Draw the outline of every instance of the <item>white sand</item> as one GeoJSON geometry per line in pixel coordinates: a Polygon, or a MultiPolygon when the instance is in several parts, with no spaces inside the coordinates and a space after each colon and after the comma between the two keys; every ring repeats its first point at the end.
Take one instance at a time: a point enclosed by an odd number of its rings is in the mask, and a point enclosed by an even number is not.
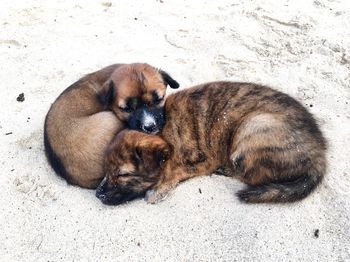
{"type": "Polygon", "coordinates": [[[350,4],[348,0],[241,1],[127,0],[114,1],[110,7],[99,1],[87,1],[1,0],[0,7],[0,76],[1,89],[0,140],[1,144],[0,207],[0,261],[7,261],[248,261],[350,261],[350,138],[350,4]],[[138,62],[147,62],[167,70],[185,87],[207,81],[220,80],[250,81],[271,85],[296,97],[314,113],[330,143],[328,177],[316,192],[302,202],[288,205],[248,205],[240,203],[233,194],[243,185],[234,180],[216,176],[195,179],[181,184],[167,200],[157,205],[147,205],[142,199],[115,208],[102,205],[91,191],[69,186],[50,169],[44,156],[42,136],[44,118],[51,103],[68,86],[84,74],[116,62],[138,62]],[[24,91],[25,102],[17,102],[16,97],[24,91]],[[319,238],[314,237],[315,229],[319,229],[319,238]]]}

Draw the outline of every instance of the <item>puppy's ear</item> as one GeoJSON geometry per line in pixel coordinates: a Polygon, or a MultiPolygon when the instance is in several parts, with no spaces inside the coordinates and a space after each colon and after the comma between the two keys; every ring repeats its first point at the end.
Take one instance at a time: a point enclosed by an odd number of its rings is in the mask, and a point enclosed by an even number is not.
{"type": "Polygon", "coordinates": [[[158,166],[160,166],[169,158],[170,154],[170,149],[168,145],[166,143],[165,145],[157,150],[156,150],[154,154],[155,154],[154,158],[157,165],[158,166]]]}
{"type": "Polygon", "coordinates": [[[143,151],[140,147],[136,147],[135,150],[134,155],[137,162],[143,161],[142,160],[143,151]]]}
{"type": "Polygon", "coordinates": [[[162,77],[164,82],[170,86],[171,88],[176,89],[179,87],[179,83],[175,80],[166,72],[162,70],[159,70],[159,74],[160,73],[162,77]]]}
{"type": "Polygon", "coordinates": [[[115,88],[114,82],[112,80],[108,80],[102,87],[100,91],[97,93],[97,97],[99,101],[104,107],[106,110],[112,103],[114,98],[115,88]]]}
{"type": "Polygon", "coordinates": [[[149,144],[148,148],[139,148],[141,147],[136,148],[136,159],[140,159],[143,163],[146,170],[151,171],[153,171],[159,169],[162,164],[169,158],[170,154],[170,149],[167,143],[165,141],[164,144],[160,145],[155,146],[157,147],[151,147],[149,144]]]}

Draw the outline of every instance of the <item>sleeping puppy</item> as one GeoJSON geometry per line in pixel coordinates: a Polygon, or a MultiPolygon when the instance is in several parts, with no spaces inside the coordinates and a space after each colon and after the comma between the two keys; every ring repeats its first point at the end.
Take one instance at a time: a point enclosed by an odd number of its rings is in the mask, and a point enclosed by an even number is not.
{"type": "Polygon", "coordinates": [[[96,188],[104,176],[103,169],[103,159],[105,150],[115,134],[127,126],[130,128],[154,134],[158,132],[164,124],[164,115],[163,111],[164,99],[167,85],[173,88],[178,88],[179,84],[166,73],[147,64],[115,64],[85,76],[69,87],[60,95],[52,105],[46,117],[44,129],[44,142],[46,154],[49,162],[55,171],[70,183],[86,188],[96,188]]]}
{"type": "Polygon", "coordinates": [[[107,150],[106,163],[106,177],[96,191],[97,197],[107,204],[118,204],[134,198],[144,196],[147,190],[146,199],[149,203],[156,203],[164,198],[179,182],[193,177],[217,173],[236,178],[247,184],[246,188],[236,194],[242,201],[251,203],[268,202],[291,202],[305,198],[322,180],[326,171],[326,142],[314,118],[301,104],[289,96],[268,87],[248,83],[214,82],[193,87],[170,95],[165,102],[166,123],[159,136],[126,130],[118,134],[107,150]]]}

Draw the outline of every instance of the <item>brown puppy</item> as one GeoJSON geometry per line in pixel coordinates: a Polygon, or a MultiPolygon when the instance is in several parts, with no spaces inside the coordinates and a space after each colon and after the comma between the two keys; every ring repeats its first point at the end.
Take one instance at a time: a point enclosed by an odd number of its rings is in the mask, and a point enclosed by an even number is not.
{"type": "Polygon", "coordinates": [[[157,203],[179,182],[192,177],[206,175],[216,172],[237,178],[248,185],[246,189],[239,191],[237,195],[243,201],[252,203],[263,202],[291,202],[304,198],[321,182],[326,170],[326,142],[313,117],[301,104],[289,96],[267,87],[246,83],[214,82],[201,85],[178,92],[169,96],[165,102],[166,123],[159,136],[144,134],[134,131],[122,132],[118,135],[108,151],[106,162],[106,177],[97,190],[97,195],[104,203],[114,204],[143,195],[148,190],[146,198],[149,203],[157,203]]]}
{"type": "Polygon", "coordinates": [[[125,125],[131,128],[151,133],[157,133],[164,123],[163,105],[167,85],[176,88],[180,85],[165,72],[157,69],[147,64],[115,64],[85,76],[65,90],[52,105],[46,117],[44,131],[44,141],[46,154],[51,165],[57,173],[66,179],[69,183],[78,185],[87,188],[95,188],[101,181],[104,175],[103,170],[103,164],[104,152],[108,144],[116,133],[123,129],[125,125]]]}

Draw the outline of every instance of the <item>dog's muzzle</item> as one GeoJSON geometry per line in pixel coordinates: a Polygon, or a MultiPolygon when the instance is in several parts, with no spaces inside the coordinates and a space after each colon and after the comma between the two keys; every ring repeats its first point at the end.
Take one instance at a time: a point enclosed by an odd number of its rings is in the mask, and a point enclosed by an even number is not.
{"type": "Polygon", "coordinates": [[[107,178],[105,177],[101,182],[99,186],[97,187],[96,191],[95,196],[101,200],[102,202],[106,197],[106,186],[107,178]]]}
{"type": "Polygon", "coordinates": [[[99,186],[97,187],[95,195],[103,204],[110,205],[117,205],[130,201],[139,197],[143,197],[145,193],[145,192],[142,191],[140,192],[128,189],[128,187],[123,188],[117,185],[110,187],[107,184],[107,178],[104,178],[99,186]]]}
{"type": "Polygon", "coordinates": [[[139,130],[143,132],[153,134],[157,134],[163,127],[165,122],[164,115],[164,109],[162,108],[156,108],[140,107],[140,108],[136,110],[128,120],[128,124],[131,129],[139,130]]]}

